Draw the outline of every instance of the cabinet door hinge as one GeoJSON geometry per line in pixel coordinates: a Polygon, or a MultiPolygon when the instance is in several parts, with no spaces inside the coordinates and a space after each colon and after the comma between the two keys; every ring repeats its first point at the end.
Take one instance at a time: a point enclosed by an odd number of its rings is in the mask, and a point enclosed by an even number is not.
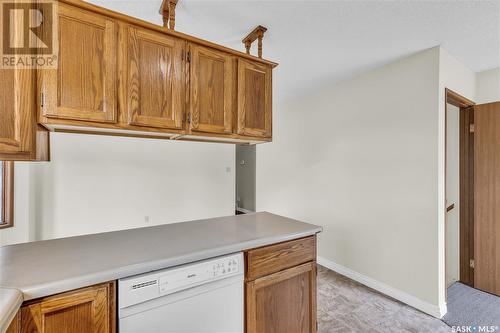
{"type": "Polygon", "coordinates": [[[186,115],[186,121],[189,125],[191,122],[191,115],[192,114],[188,113],[186,115]]]}
{"type": "Polygon", "coordinates": [[[41,93],[40,96],[40,107],[43,108],[45,103],[45,97],[44,93],[41,93]]]}
{"type": "Polygon", "coordinates": [[[191,61],[191,54],[189,50],[187,53],[187,62],[190,63],[191,61]]]}
{"type": "Polygon", "coordinates": [[[475,126],[474,125],[476,124],[470,124],[469,128],[469,132],[472,133],[476,132],[475,131],[475,126]]]}
{"type": "Polygon", "coordinates": [[[475,263],[474,259],[471,259],[470,262],[470,267],[474,269],[475,267],[475,263]]]}

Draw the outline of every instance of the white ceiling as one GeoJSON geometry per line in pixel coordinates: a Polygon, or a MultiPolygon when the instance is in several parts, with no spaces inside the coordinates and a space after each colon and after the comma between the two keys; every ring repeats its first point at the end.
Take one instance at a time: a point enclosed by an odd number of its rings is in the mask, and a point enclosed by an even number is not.
{"type": "MultiPolygon", "coordinates": [[[[278,100],[307,93],[325,84],[331,84],[427,48],[440,45],[475,72],[500,67],[500,1],[295,1],[241,1],[179,0],[176,15],[176,30],[199,37],[240,50],[244,49],[241,39],[259,23],[269,28],[264,40],[264,58],[281,63],[275,72],[275,96],[278,100]]],[[[91,0],[96,4],[158,24],[162,22],[158,10],[162,0],[121,0],[107,1],[91,0]]]]}

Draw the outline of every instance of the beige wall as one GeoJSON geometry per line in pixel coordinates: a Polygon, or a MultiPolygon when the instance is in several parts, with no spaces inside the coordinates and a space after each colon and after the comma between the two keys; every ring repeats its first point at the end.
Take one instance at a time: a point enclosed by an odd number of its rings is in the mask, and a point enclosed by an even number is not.
{"type": "Polygon", "coordinates": [[[236,163],[235,167],[236,179],[236,204],[238,208],[242,208],[251,211],[255,211],[255,206],[256,194],[255,190],[256,174],[256,145],[238,145],[235,147],[236,153],[236,163]]]}
{"type": "Polygon", "coordinates": [[[51,135],[52,162],[48,163],[16,163],[15,208],[15,227],[1,232],[0,240],[3,245],[7,244],[132,228],[234,214],[235,190],[235,153],[233,145],[171,141],[55,133],[51,135]]]}
{"type": "Polygon", "coordinates": [[[476,103],[481,104],[493,102],[500,101],[500,68],[493,69],[477,73],[477,98],[476,103]]]}
{"type": "Polygon", "coordinates": [[[439,48],[433,48],[372,71],[346,82],[330,87],[325,87],[312,96],[275,107],[274,142],[257,147],[257,210],[265,210],[323,226],[325,231],[319,237],[319,256],[392,288],[401,294],[423,310],[435,314],[439,312],[438,283],[438,187],[438,120],[439,48]]]}
{"type": "Polygon", "coordinates": [[[416,54],[337,85],[324,88],[313,95],[275,107],[274,143],[257,147],[257,210],[266,210],[324,226],[324,230],[319,239],[319,257],[322,262],[358,280],[435,316],[441,316],[446,312],[445,293],[445,124],[445,88],[449,88],[473,100],[476,96],[476,75],[439,46],[416,54]]]}

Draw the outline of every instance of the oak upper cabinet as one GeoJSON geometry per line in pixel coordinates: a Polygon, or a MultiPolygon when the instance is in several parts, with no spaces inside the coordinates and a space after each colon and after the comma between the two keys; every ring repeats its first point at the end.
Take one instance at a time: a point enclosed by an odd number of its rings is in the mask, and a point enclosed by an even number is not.
{"type": "Polygon", "coordinates": [[[160,128],[181,129],[183,124],[185,82],[184,78],[183,57],[185,42],[177,38],[133,26],[126,26],[126,58],[125,62],[126,70],[125,87],[127,124],[132,125],[160,128]]]}
{"type": "MultiPolygon", "coordinates": [[[[38,333],[86,333],[90,332],[99,333],[110,333],[115,332],[115,300],[114,283],[107,283],[78,290],[44,298],[31,304],[23,305],[20,311],[20,318],[15,317],[18,322],[13,326],[19,327],[19,333],[37,332],[38,333]]],[[[14,333],[14,330],[8,331],[14,333]]]]}
{"type": "Polygon", "coordinates": [[[58,66],[56,70],[41,70],[41,88],[43,96],[42,105],[42,113],[44,117],[96,122],[113,123],[117,120],[116,91],[116,56],[117,48],[116,23],[111,19],[83,9],[59,3],[58,14],[58,25],[59,43],[58,66]]]}
{"type": "Polygon", "coordinates": [[[305,264],[287,269],[246,283],[247,333],[279,333],[283,332],[306,333],[316,332],[316,265],[313,261],[305,264]]]}
{"type": "Polygon", "coordinates": [[[2,82],[2,87],[0,90],[0,160],[48,160],[48,132],[42,128],[38,128],[36,121],[36,103],[35,76],[34,71],[27,69],[0,69],[0,82],[2,82]]]}
{"type": "Polygon", "coordinates": [[[232,132],[232,125],[234,109],[234,101],[236,86],[236,78],[234,57],[222,52],[192,44],[190,47],[191,61],[190,76],[190,100],[191,130],[194,131],[218,133],[223,134],[232,132]]]}
{"type": "Polygon", "coordinates": [[[258,137],[272,137],[272,67],[242,59],[238,59],[238,109],[237,134],[258,137]]]}

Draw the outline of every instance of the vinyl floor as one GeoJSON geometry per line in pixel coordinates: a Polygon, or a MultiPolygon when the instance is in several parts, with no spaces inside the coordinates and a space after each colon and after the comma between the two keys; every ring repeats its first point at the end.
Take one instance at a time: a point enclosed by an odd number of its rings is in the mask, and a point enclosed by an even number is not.
{"type": "Polygon", "coordinates": [[[428,315],[337,273],[318,265],[318,278],[317,282],[318,296],[318,321],[320,333],[348,333],[352,332],[361,333],[421,333],[450,333],[452,329],[440,320],[428,315]]]}

